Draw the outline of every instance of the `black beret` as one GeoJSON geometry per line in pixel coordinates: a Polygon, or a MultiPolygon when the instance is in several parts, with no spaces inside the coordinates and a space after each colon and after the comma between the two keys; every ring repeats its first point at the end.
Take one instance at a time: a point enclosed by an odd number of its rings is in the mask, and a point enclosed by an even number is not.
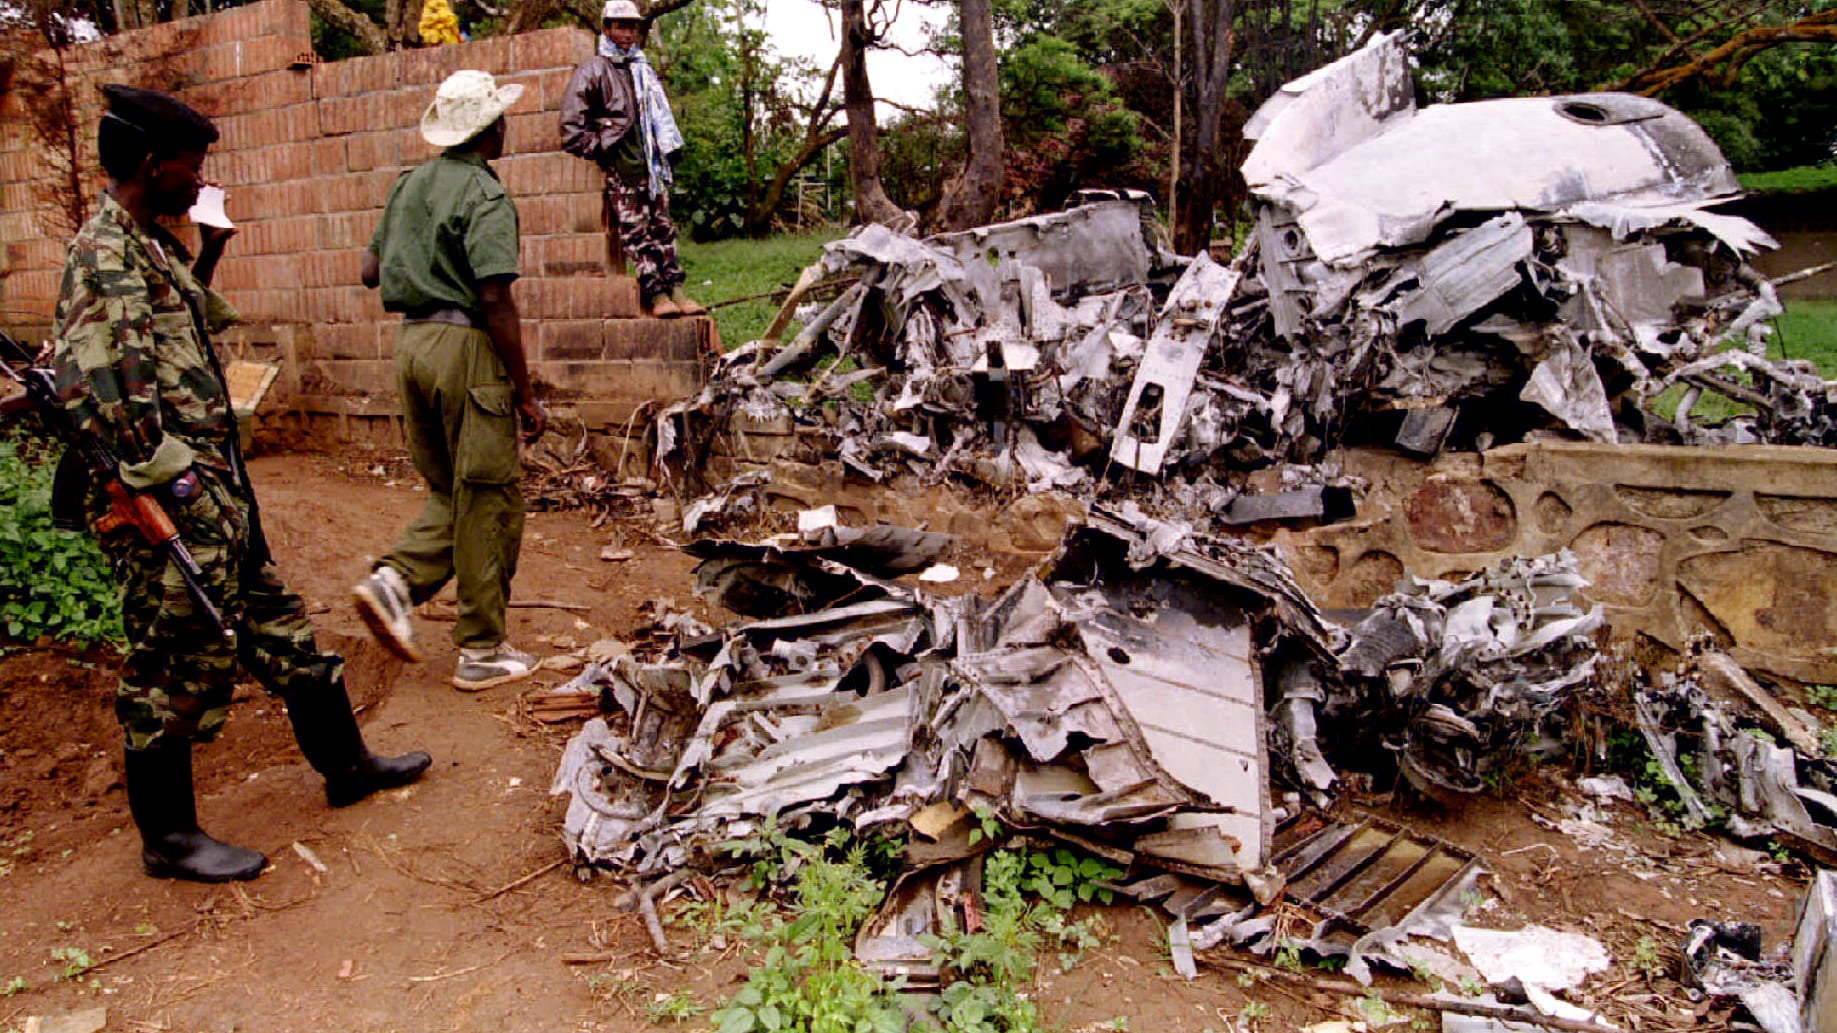
{"type": "Polygon", "coordinates": [[[176,98],[160,92],[115,84],[102,85],[108,104],[107,116],[124,123],[148,135],[151,139],[179,149],[202,152],[219,139],[219,132],[210,119],[176,98]]]}

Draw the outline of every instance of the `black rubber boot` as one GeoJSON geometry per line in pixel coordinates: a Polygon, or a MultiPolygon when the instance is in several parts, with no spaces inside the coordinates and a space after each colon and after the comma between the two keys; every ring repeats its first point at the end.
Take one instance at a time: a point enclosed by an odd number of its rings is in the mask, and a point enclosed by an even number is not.
{"type": "Polygon", "coordinates": [[[124,777],[130,809],[143,841],[142,861],[149,876],[203,882],[218,882],[254,879],[267,866],[267,858],[260,852],[219,842],[198,828],[192,771],[192,747],[190,741],[161,739],[144,749],[124,749],[124,777]]]}
{"type": "Polygon", "coordinates": [[[287,699],[287,710],[300,747],[308,762],[325,778],[327,803],[334,808],[351,805],[378,791],[411,783],[420,777],[432,763],[428,753],[418,750],[390,758],[371,753],[364,743],[341,677],[319,687],[307,695],[287,699]]]}

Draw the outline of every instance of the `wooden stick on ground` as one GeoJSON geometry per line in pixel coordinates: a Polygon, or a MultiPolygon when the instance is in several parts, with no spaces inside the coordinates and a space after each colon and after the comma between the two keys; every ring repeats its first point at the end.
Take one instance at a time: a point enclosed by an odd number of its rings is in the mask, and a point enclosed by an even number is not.
{"type": "Polygon", "coordinates": [[[641,891],[638,897],[638,904],[646,926],[655,947],[662,957],[669,958],[674,956],[674,951],[663,930],[656,906],[657,898],[687,879],[690,873],[685,868],[665,876],[641,891]]]}
{"type": "Polygon", "coordinates": [[[569,861],[566,857],[554,861],[535,870],[503,886],[475,898],[474,903],[480,903],[502,895],[528,883],[541,876],[558,868],[569,861]]]}

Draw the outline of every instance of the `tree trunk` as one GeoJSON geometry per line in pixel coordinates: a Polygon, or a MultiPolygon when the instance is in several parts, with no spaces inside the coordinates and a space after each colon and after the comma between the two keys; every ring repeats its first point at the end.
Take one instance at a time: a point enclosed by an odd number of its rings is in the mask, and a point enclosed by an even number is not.
{"type": "Polygon", "coordinates": [[[423,0],[386,0],[384,32],[389,49],[404,49],[418,44],[418,22],[423,0]]]}
{"type": "Polygon", "coordinates": [[[1235,12],[1235,0],[1188,0],[1188,22],[1194,60],[1191,65],[1198,91],[1194,108],[1195,128],[1183,178],[1185,201],[1174,228],[1173,245],[1178,254],[1194,255],[1209,247],[1214,211],[1222,190],[1218,151],[1225,92],[1232,65],[1234,39],[1231,31],[1235,12]]]}
{"type": "Polygon", "coordinates": [[[773,179],[758,202],[750,207],[747,215],[745,232],[752,238],[762,238],[770,235],[773,215],[783,200],[790,182],[795,175],[809,164],[831,144],[843,138],[847,131],[843,129],[826,130],[822,135],[807,139],[794,157],[779,167],[773,179]]]}
{"type": "Polygon", "coordinates": [[[844,96],[848,127],[851,184],[855,202],[855,221],[862,224],[900,225],[910,221],[910,216],[897,207],[886,194],[881,183],[874,98],[868,76],[865,59],[871,41],[863,0],[841,0],[844,96]]]}
{"type": "Polygon", "coordinates": [[[387,48],[387,40],[382,30],[368,17],[347,6],[339,0],[308,0],[310,9],[328,23],[348,33],[357,40],[360,47],[367,55],[382,54],[387,48]]]}
{"type": "Polygon", "coordinates": [[[937,221],[942,231],[959,230],[990,223],[998,207],[1005,168],[1003,137],[1000,118],[998,65],[994,40],[991,0],[959,0],[959,14],[964,52],[963,68],[969,151],[965,166],[946,187],[938,209],[937,221]]]}

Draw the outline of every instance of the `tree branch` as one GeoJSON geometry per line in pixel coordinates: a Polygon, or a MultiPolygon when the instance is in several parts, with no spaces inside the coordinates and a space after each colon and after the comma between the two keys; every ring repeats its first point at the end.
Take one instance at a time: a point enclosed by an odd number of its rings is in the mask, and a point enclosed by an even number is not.
{"type": "Polygon", "coordinates": [[[354,37],[365,54],[374,55],[384,53],[387,48],[387,39],[382,29],[372,20],[337,0],[308,0],[309,8],[326,22],[354,37]]]}
{"type": "Polygon", "coordinates": [[[1651,97],[1694,78],[1703,77],[1723,86],[1731,85],[1746,62],[1765,50],[1784,44],[1797,42],[1826,43],[1837,42],[1837,10],[1810,15],[1785,26],[1755,26],[1742,30],[1719,46],[1680,65],[1647,69],[1626,80],[1617,87],[1651,97]]]}

